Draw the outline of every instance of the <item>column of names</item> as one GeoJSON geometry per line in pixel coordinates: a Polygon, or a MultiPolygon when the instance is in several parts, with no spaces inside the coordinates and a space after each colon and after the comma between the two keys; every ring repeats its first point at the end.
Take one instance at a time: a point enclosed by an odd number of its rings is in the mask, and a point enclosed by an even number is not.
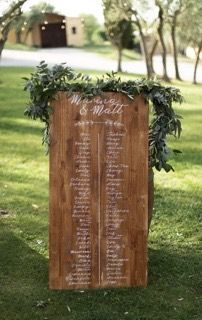
{"type": "Polygon", "coordinates": [[[120,161],[122,152],[124,152],[123,139],[126,133],[124,131],[120,130],[114,132],[108,129],[106,136],[106,156],[106,167],[105,171],[106,191],[106,205],[104,215],[105,221],[106,243],[106,282],[110,285],[115,285],[127,279],[127,271],[126,264],[130,258],[126,256],[127,238],[125,233],[124,235],[123,229],[127,222],[128,207],[125,200],[124,189],[124,171],[128,169],[127,163],[123,163],[120,161]]]}
{"type": "Polygon", "coordinates": [[[74,143],[75,150],[75,154],[73,155],[75,163],[75,168],[70,184],[73,192],[72,219],[73,226],[75,229],[70,254],[72,258],[71,271],[66,278],[67,283],[70,285],[89,285],[91,282],[91,263],[92,259],[91,244],[91,228],[92,220],[90,204],[91,190],[90,186],[91,180],[91,176],[90,172],[91,166],[91,143],[90,134],[86,133],[81,133],[79,137],[74,143]]]}

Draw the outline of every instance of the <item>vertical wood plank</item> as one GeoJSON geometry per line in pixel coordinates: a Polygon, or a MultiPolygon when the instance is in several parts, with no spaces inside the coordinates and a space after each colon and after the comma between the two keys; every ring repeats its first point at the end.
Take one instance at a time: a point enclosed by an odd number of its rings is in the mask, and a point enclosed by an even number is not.
{"type": "Polygon", "coordinates": [[[106,93],[99,97],[94,97],[91,101],[81,100],[80,95],[76,94],[68,98],[65,93],[60,92],[53,104],[54,112],[51,119],[50,172],[50,197],[49,248],[49,287],[54,289],[108,287],[147,286],[147,248],[148,208],[148,109],[142,96],[132,100],[120,93],[106,93]]]}

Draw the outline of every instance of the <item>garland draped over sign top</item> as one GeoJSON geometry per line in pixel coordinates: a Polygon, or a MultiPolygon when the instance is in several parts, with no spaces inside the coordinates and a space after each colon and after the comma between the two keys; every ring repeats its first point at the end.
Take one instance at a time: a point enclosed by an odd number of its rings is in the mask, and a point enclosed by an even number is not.
{"type": "MultiPolygon", "coordinates": [[[[173,106],[174,102],[180,103],[184,100],[179,89],[170,86],[168,87],[164,86],[157,81],[150,79],[140,79],[125,81],[121,81],[121,77],[116,77],[116,73],[107,74],[93,81],[88,75],[84,75],[80,73],[76,73],[73,69],[62,64],[49,68],[45,61],[42,61],[30,78],[26,78],[25,90],[30,93],[30,100],[25,110],[25,115],[33,119],[40,119],[45,125],[42,142],[48,147],[49,145],[49,127],[50,115],[52,111],[51,106],[51,102],[58,91],[63,91],[67,92],[68,96],[72,95],[72,98],[79,103],[82,98],[86,104],[95,96],[102,95],[103,92],[119,92],[123,93],[133,100],[137,95],[142,95],[146,101],[151,103],[152,107],[152,115],[149,130],[149,163],[150,167],[154,167],[158,170],[164,169],[167,172],[174,169],[168,162],[171,155],[181,152],[175,149],[171,150],[167,144],[167,135],[171,135],[175,137],[179,137],[181,132],[181,116],[175,113],[173,106]],[[74,95],[79,92],[81,96],[74,95]]],[[[104,109],[97,100],[97,106],[91,111],[99,114],[113,111],[104,109]]],[[[113,113],[120,113],[123,106],[118,106],[114,105],[113,113]]],[[[88,112],[84,106],[82,112],[88,112]]]]}

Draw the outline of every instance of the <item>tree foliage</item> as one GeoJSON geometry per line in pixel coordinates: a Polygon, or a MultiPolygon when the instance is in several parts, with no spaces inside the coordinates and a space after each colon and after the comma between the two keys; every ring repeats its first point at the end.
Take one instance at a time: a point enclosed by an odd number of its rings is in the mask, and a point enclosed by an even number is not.
{"type": "Polygon", "coordinates": [[[133,30],[131,20],[131,15],[128,10],[128,8],[131,4],[131,0],[103,0],[104,14],[105,22],[105,26],[108,37],[111,42],[113,46],[115,46],[118,52],[118,66],[117,71],[121,71],[122,50],[125,48],[128,48],[132,41],[133,37],[133,30]]]}
{"type": "Polygon", "coordinates": [[[121,13],[127,21],[131,21],[134,24],[139,35],[144,55],[148,78],[151,78],[155,72],[153,66],[153,56],[159,41],[161,45],[162,50],[163,78],[167,81],[169,81],[167,59],[167,43],[171,41],[173,49],[173,55],[175,71],[175,77],[179,80],[181,80],[178,64],[178,57],[179,49],[178,34],[180,34],[180,43],[187,43],[197,49],[193,83],[196,83],[196,71],[202,49],[201,44],[201,28],[202,15],[201,10],[202,2],[197,0],[132,0],[125,1],[107,0],[103,0],[105,20],[108,24],[107,28],[111,31],[111,42],[117,44],[124,29],[119,24],[119,15],[115,16],[113,12],[121,12],[121,13]],[[153,44],[150,42],[153,37],[153,44]],[[115,28],[117,32],[113,32],[115,28]]]}
{"type": "Polygon", "coordinates": [[[100,25],[97,20],[95,16],[91,14],[82,14],[79,16],[83,19],[84,29],[84,34],[86,42],[86,44],[90,44],[94,43],[93,35],[100,29],[100,25]]]}
{"type": "Polygon", "coordinates": [[[200,58],[200,54],[202,51],[202,3],[201,1],[193,0],[187,0],[187,10],[184,10],[183,14],[181,16],[180,20],[180,24],[181,28],[179,30],[179,34],[181,41],[183,41],[185,45],[189,45],[191,46],[195,49],[196,53],[196,58],[193,77],[193,83],[196,84],[196,80],[197,68],[200,58]]]}
{"type": "MultiPolygon", "coordinates": [[[[134,1],[130,0],[124,1],[117,1],[103,0],[104,6],[105,24],[108,23],[108,28],[113,28],[113,23],[119,27],[118,21],[122,20],[129,21],[135,31],[139,33],[139,37],[141,41],[147,70],[147,74],[148,78],[152,77],[154,73],[153,62],[153,55],[157,46],[158,40],[155,36],[152,46],[148,45],[148,39],[151,34],[151,30],[156,29],[155,23],[155,19],[156,15],[154,11],[154,4],[152,4],[146,0],[138,0],[134,1]],[[120,20],[119,16],[113,16],[112,11],[120,13],[122,18],[120,20]]],[[[120,33],[120,28],[116,28],[117,32],[116,33],[112,32],[113,37],[116,39],[121,37],[121,32],[124,32],[124,29],[122,28],[120,33]]],[[[128,33],[126,31],[122,38],[124,39],[127,33],[128,42],[131,35],[128,33]]]]}
{"type": "Polygon", "coordinates": [[[35,5],[31,6],[30,10],[22,15],[17,23],[18,25],[18,22],[21,26],[23,20],[25,21],[26,33],[25,38],[26,38],[33,28],[33,26],[37,23],[41,23],[44,19],[44,14],[47,13],[51,13],[56,12],[55,8],[53,5],[49,4],[46,2],[40,2],[35,5]]]}
{"type": "MultiPolygon", "coordinates": [[[[63,91],[67,92],[68,96],[76,92],[80,92],[83,98],[91,99],[93,96],[100,95],[104,92],[120,92],[126,95],[131,99],[133,99],[140,94],[144,96],[146,100],[152,104],[153,117],[150,124],[149,133],[149,162],[151,167],[155,167],[158,170],[164,169],[167,172],[174,169],[169,163],[169,159],[172,152],[167,145],[167,136],[172,135],[176,137],[181,135],[181,124],[180,117],[175,112],[173,108],[173,102],[182,103],[182,98],[181,93],[177,88],[171,87],[166,87],[153,80],[142,79],[138,79],[134,81],[121,81],[121,79],[116,77],[114,73],[105,75],[93,82],[90,77],[76,72],[69,67],[62,65],[55,65],[51,70],[43,60],[35,72],[31,74],[30,79],[26,78],[25,90],[29,92],[30,96],[30,100],[25,110],[25,115],[33,119],[39,119],[45,123],[43,138],[43,143],[49,145],[49,127],[50,115],[52,111],[50,102],[58,91],[63,91]]],[[[180,151],[172,150],[175,153],[180,151]]]]}
{"type": "Polygon", "coordinates": [[[12,23],[22,15],[22,5],[28,0],[21,0],[17,1],[8,1],[8,5],[7,7],[0,17],[0,58],[2,53],[6,41],[7,41],[8,34],[12,25],[12,23]]]}
{"type": "MultiPolygon", "coordinates": [[[[178,51],[177,35],[177,31],[180,26],[180,20],[179,22],[180,17],[184,11],[189,9],[188,8],[189,0],[156,0],[156,3],[162,11],[163,20],[163,24],[166,29],[167,25],[169,28],[170,38],[172,43],[174,64],[175,70],[175,78],[179,80],[181,80],[178,64],[178,55],[179,49],[178,51]]],[[[166,59],[166,51],[165,54],[165,58],[163,59],[166,59]]]]}

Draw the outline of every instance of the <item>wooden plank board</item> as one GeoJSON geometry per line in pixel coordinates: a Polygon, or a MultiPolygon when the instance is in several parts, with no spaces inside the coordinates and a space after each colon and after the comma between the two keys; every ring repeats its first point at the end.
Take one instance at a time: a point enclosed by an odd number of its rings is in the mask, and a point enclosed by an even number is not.
{"type": "Polygon", "coordinates": [[[66,93],[59,92],[53,104],[54,111],[51,118],[50,145],[50,201],[49,244],[49,287],[53,289],[146,286],[147,282],[147,251],[148,205],[148,109],[142,96],[132,100],[120,93],[105,93],[90,100],[82,100],[80,95],[75,93],[69,99],[66,93]]]}

